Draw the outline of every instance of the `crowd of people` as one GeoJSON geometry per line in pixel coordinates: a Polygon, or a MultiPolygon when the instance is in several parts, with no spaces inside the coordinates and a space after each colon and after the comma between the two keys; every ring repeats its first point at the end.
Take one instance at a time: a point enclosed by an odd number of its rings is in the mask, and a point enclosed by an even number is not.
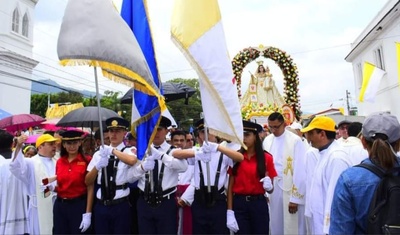
{"type": "Polygon", "coordinates": [[[399,166],[397,153],[400,149],[400,125],[396,117],[386,113],[380,113],[369,115],[363,123],[344,121],[337,124],[331,117],[317,116],[302,124],[295,122],[288,126],[282,114],[277,112],[270,114],[265,125],[243,120],[244,146],[237,148],[235,144],[209,133],[203,119],[196,122],[194,134],[178,129],[171,129],[171,120],[162,116],[147,154],[141,160],[136,157],[136,140],[141,137],[130,131],[130,123],[120,117],[107,119],[103,134],[97,131],[93,136],[77,129],[45,133],[38,137],[34,145],[24,144],[28,137],[23,133],[16,137],[4,130],[0,130],[0,234],[227,234],[231,231],[238,234],[366,234],[368,207],[380,178],[363,167],[352,167],[361,163],[377,166],[383,171],[399,166]]]}

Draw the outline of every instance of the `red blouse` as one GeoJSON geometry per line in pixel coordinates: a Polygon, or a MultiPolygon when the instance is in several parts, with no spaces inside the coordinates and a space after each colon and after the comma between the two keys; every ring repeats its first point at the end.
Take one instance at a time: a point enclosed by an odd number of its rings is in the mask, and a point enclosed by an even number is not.
{"type": "Polygon", "coordinates": [[[70,199],[78,197],[83,195],[87,193],[87,188],[85,183],[85,179],[87,166],[90,161],[90,157],[88,157],[86,161],[83,159],[82,155],[78,154],[76,158],[70,162],[69,162],[67,157],[63,156],[58,159],[56,164],[57,186],[58,184],[57,191],[59,198],[66,198],[70,199]]]}
{"type": "MultiPolygon", "coordinates": [[[[240,164],[237,170],[237,174],[236,174],[232,190],[236,194],[251,195],[264,194],[265,192],[264,188],[262,183],[257,172],[257,165],[256,156],[254,155],[249,159],[246,151],[243,155],[244,155],[244,160],[240,164]]],[[[266,173],[272,180],[277,174],[273,162],[273,158],[271,154],[264,152],[266,168],[266,173]]],[[[230,169],[229,172],[232,178],[232,169],[230,169]]]]}

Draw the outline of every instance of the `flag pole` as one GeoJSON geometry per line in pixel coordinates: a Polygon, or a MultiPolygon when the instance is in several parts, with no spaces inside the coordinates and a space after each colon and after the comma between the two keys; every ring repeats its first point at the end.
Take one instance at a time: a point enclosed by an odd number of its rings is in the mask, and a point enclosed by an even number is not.
{"type": "MultiPolygon", "coordinates": [[[[206,162],[206,166],[207,180],[207,192],[210,193],[211,193],[211,188],[210,175],[210,171],[209,162],[206,162]]],[[[205,118],[203,118],[204,124],[204,132],[205,138],[204,143],[205,141],[208,145],[208,127],[207,127],[205,118]]],[[[207,153],[210,154],[212,153],[207,153]]],[[[200,113],[202,114],[204,113],[200,113]]],[[[204,115],[200,115],[202,116],[204,115]]]]}
{"type": "MultiPolygon", "coordinates": [[[[101,113],[100,108],[100,104],[99,89],[97,73],[97,68],[98,67],[94,66],[95,84],[96,90],[97,104],[99,120],[100,137],[101,143],[101,145],[104,149],[104,139],[103,130],[101,113]]],[[[102,170],[102,174],[104,174],[105,181],[105,187],[108,191],[108,177],[106,168],[103,168],[102,170]]],[[[104,197],[104,195],[101,196],[104,197]]]]}

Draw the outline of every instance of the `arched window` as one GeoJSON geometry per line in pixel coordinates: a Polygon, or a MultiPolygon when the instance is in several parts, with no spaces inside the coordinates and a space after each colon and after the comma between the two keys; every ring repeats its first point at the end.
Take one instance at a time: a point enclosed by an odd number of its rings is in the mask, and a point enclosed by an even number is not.
{"type": "Polygon", "coordinates": [[[29,35],[29,19],[27,13],[25,13],[23,18],[22,27],[22,35],[26,37],[30,36],[29,35]]]}
{"type": "Polygon", "coordinates": [[[19,31],[19,18],[20,18],[18,9],[16,7],[14,11],[13,10],[12,26],[12,31],[16,32],[17,34],[19,31]]]}

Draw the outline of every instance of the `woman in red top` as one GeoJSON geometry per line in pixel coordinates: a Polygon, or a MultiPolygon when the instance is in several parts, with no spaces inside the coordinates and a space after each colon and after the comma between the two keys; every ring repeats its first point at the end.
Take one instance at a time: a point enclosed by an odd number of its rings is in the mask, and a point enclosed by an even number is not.
{"type": "Polygon", "coordinates": [[[77,234],[84,233],[90,227],[91,221],[91,214],[94,195],[93,187],[87,187],[85,183],[86,170],[90,160],[83,153],[81,143],[83,132],[72,130],[62,133],[62,140],[60,158],[56,164],[57,185],[56,189],[57,193],[57,198],[55,202],[53,210],[54,234],[77,234]]]}
{"type": "Polygon", "coordinates": [[[267,198],[264,196],[265,192],[272,193],[273,189],[272,179],[278,175],[274,167],[272,155],[263,151],[262,143],[258,133],[262,131],[262,126],[253,122],[243,121],[244,133],[244,144],[247,146],[247,150],[241,149],[245,159],[241,163],[236,163],[230,173],[227,200],[227,225],[229,229],[238,234],[269,234],[269,211],[267,198]]]}

